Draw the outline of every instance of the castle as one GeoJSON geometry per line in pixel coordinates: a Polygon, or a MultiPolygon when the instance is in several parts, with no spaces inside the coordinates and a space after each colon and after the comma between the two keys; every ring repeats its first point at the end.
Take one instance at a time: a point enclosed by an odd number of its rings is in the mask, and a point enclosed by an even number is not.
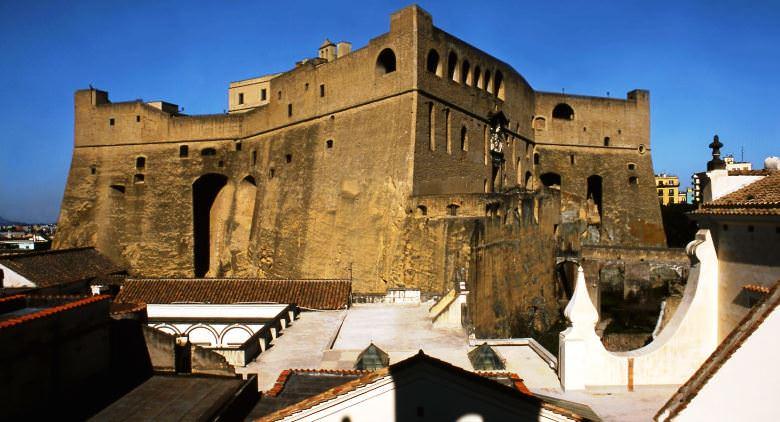
{"type": "Polygon", "coordinates": [[[555,256],[578,251],[580,245],[663,246],[665,242],[655,190],[649,132],[649,92],[634,89],[623,99],[535,91],[514,68],[434,26],[430,14],[413,5],[391,15],[390,31],[371,39],[365,47],[352,51],[351,44],[324,42],[317,57],[300,61],[293,70],[230,84],[228,114],[187,116],[170,102],[110,102],[106,91],[90,89],[75,92],[75,145],[54,248],[94,245],[99,251],[144,277],[352,278],[357,293],[379,293],[395,288],[417,288],[425,292],[444,293],[459,281],[475,292],[472,315],[500,313],[495,302],[502,301],[504,308],[523,305],[504,324],[539,323],[538,309],[553,310],[560,288],[554,280],[555,256]]]}

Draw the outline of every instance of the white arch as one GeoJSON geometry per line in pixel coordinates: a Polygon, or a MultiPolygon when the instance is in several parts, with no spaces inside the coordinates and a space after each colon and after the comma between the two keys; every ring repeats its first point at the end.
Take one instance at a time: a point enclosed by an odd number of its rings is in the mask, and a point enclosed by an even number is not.
{"type": "Polygon", "coordinates": [[[186,333],[189,338],[190,343],[207,347],[214,347],[218,345],[217,341],[219,337],[218,333],[211,327],[203,324],[196,324],[189,328],[186,333]]]}
{"type": "Polygon", "coordinates": [[[180,336],[181,332],[174,326],[169,324],[163,323],[155,325],[152,327],[159,331],[176,336],[180,336]]]}
{"type": "Polygon", "coordinates": [[[222,332],[220,336],[219,342],[221,346],[244,344],[253,334],[252,330],[242,324],[234,324],[225,328],[222,332]]]}

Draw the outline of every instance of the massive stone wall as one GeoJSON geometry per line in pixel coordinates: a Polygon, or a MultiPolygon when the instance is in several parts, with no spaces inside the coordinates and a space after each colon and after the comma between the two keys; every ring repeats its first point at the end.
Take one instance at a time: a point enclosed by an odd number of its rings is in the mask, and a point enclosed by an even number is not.
{"type": "MultiPolygon", "coordinates": [[[[270,80],[269,103],[241,114],[184,117],[172,105],[154,106],[140,102],[110,103],[107,93],[90,89],[75,93],[75,147],[54,247],[94,246],[138,275],[152,277],[223,276],[286,278],[354,278],[353,292],[381,292],[394,287],[417,287],[430,292],[446,292],[459,268],[468,268],[476,222],[490,217],[495,195],[517,189],[540,189],[539,174],[556,171],[563,178],[559,208],[547,213],[564,216],[500,236],[523,236],[521,242],[548,242],[547,231],[567,240],[573,250],[583,243],[654,245],[663,240],[654,188],[649,150],[648,93],[636,90],[625,100],[565,97],[577,112],[567,127],[548,116],[543,130],[535,127],[536,118],[547,115],[561,98],[537,92],[510,66],[434,27],[429,15],[414,5],[392,15],[389,32],[372,39],[365,47],[329,62],[314,58],[270,80]],[[603,215],[595,222],[583,182],[594,173],[603,176],[603,215]],[[489,151],[490,130],[496,116],[503,118],[501,158],[489,151]],[[597,143],[607,133],[616,140],[609,148],[597,143]],[[579,133],[581,123],[587,125],[586,136],[579,133]],[[639,184],[628,184],[630,177],[638,177],[639,184]]],[[[483,258],[492,270],[483,272],[484,284],[509,290],[518,279],[506,262],[527,263],[539,257],[527,249],[500,245],[483,258]]],[[[533,270],[548,274],[538,262],[533,270]]]]}

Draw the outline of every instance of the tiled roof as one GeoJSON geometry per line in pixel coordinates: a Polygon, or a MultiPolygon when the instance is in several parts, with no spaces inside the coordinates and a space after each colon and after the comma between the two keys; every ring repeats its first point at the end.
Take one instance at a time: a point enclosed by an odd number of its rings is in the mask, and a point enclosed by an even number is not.
{"type": "Polygon", "coordinates": [[[194,303],[203,303],[222,304],[264,302],[295,304],[301,308],[326,310],[346,308],[350,304],[351,280],[280,280],[258,279],[127,279],[116,298],[116,302],[141,304],[194,303]]]}
{"type": "Polygon", "coordinates": [[[768,287],[760,285],[754,284],[743,285],[743,290],[752,291],[750,292],[765,294],[769,294],[769,293],[771,289],[768,287]]]}
{"type": "Polygon", "coordinates": [[[710,202],[703,203],[699,209],[691,213],[695,215],[780,215],[780,171],[770,171],[768,175],[727,195],[710,202]]]}
{"type": "Polygon", "coordinates": [[[768,169],[745,170],[743,169],[737,169],[733,170],[729,170],[728,173],[729,176],[765,176],[777,171],[778,170],[768,169]]]}
{"type": "Polygon", "coordinates": [[[21,254],[0,257],[0,263],[34,283],[38,287],[48,287],[60,284],[65,284],[88,280],[97,277],[123,271],[119,267],[92,247],[43,251],[21,254]]]}
{"type": "Polygon", "coordinates": [[[56,306],[44,309],[40,311],[19,316],[19,317],[8,319],[0,322],[0,330],[27,322],[33,320],[47,317],[72,309],[87,305],[93,303],[109,299],[111,296],[103,295],[93,296],[56,306]]]}
{"type": "MultiPolygon", "coordinates": [[[[391,375],[418,363],[425,362],[452,372],[469,380],[480,383],[495,390],[497,394],[502,394],[528,401],[540,407],[576,420],[588,420],[579,415],[545,401],[529,393],[527,388],[518,389],[515,382],[511,387],[490,379],[490,375],[495,375],[495,373],[480,374],[468,371],[427,355],[420,350],[418,354],[405,360],[376,371],[369,372],[365,375],[329,389],[321,393],[298,402],[257,419],[259,421],[272,421],[281,419],[325,402],[391,375]]],[[[516,377],[520,381],[521,385],[523,381],[516,377]]]]}
{"type": "Polygon", "coordinates": [[[655,416],[655,420],[672,420],[690,403],[707,383],[742,345],[758,328],[763,322],[780,304],[780,280],[778,280],[763,301],[753,307],[750,311],[736,327],[722,342],[686,383],[681,386],[678,390],[658,412],[655,416]]]}

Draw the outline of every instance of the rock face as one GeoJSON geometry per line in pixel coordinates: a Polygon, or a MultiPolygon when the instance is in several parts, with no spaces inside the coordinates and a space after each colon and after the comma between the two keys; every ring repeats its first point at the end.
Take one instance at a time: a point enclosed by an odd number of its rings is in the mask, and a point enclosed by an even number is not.
{"type": "Polygon", "coordinates": [[[465,274],[473,295],[472,315],[480,331],[508,333],[544,327],[553,317],[555,238],[568,250],[577,250],[581,244],[661,245],[664,241],[655,193],[649,139],[649,93],[633,90],[626,99],[598,98],[535,92],[516,70],[433,26],[431,16],[415,5],[391,15],[390,31],[371,40],[365,47],[334,58],[305,60],[293,70],[262,80],[269,100],[245,112],[221,115],[185,116],[169,103],[110,102],[106,92],[90,89],[75,93],[75,146],[54,248],[94,245],[104,254],[145,277],[199,277],[352,278],[354,293],[376,293],[399,287],[419,288],[426,292],[443,293],[453,286],[455,274],[465,274]]]}

